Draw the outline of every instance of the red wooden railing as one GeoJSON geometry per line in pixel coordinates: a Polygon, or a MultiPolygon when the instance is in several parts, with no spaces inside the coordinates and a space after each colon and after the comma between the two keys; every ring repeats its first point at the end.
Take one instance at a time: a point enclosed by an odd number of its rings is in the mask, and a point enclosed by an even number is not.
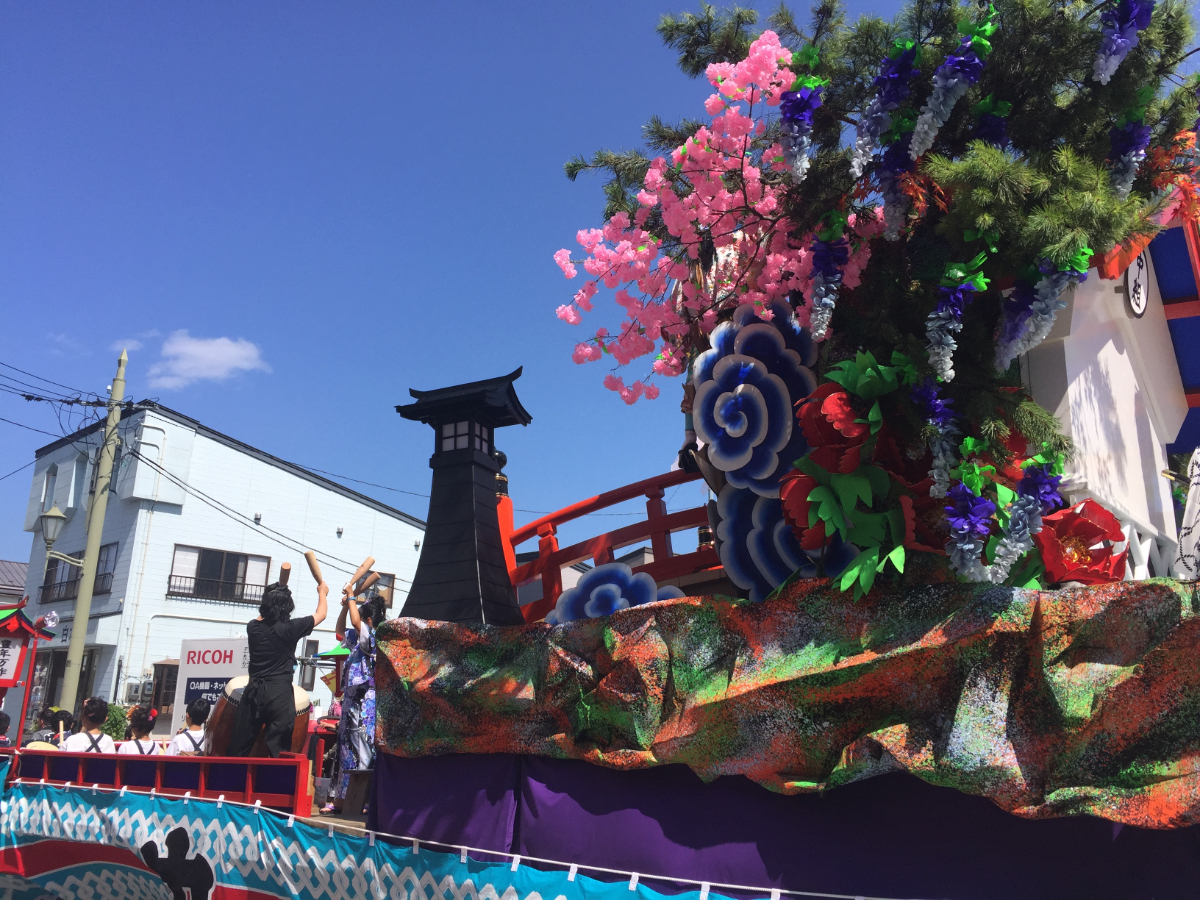
{"type": "Polygon", "coordinates": [[[513,528],[512,505],[507,497],[501,497],[499,513],[509,576],[514,587],[540,576],[543,588],[542,598],[521,608],[525,621],[532,622],[541,619],[552,609],[562,591],[561,569],[590,558],[597,566],[614,561],[616,549],[650,539],[654,562],[634,568],[634,572],[646,572],[659,581],[720,567],[720,563],[714,548],[707,546],[686,554],[673,555],[670,534],[709,524],[705,506],[668,513],[663,498],[667,489],[700,479],[700,474],[674,471],[598,495],[542,517],[517,529],[513,528]],[[647,519],[562,548],[558,546],[557,529],[564,523],[641,496],[646,497],[647,519]],[[538,559],[518,566],[514,548],[534,537],[538,538],[538,559]]]}
{"type": "Polygon", "coordinates": [[[9,773],[10,780],[44,781],[48,784],[72,784],[126,789],[136,792],[226,800],[264,806],[307,817],[312,814],[312,798],[309,787],[311,764],[306,755],[283,752],[279,758],[250,758],[80,753],[23,748],[3,751],[14,758],[9,773]]]}

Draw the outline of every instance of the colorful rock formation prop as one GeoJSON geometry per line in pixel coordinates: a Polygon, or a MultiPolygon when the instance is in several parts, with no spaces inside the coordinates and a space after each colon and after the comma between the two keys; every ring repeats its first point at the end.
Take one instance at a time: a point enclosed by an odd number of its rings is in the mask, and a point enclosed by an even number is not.
{"type": "Polygon", "coordinates": [[[674,598],[560,626],[491,627],[399,618],[378,631],[378,739],[386,752],[410,757],[458,753],[514,753],[580,759],[621,770],[684,763],[706,780],[739,773],[779,793],[813,792],[900,768],[930,782],[990,798],[1006,811],[1028,818],[1089,814],[1141,827],[1170,828],[1200,823],[1200,623],[1193,588],[1165,579],[1045,592],[995,586],[948,584],[896,587],[883,582],[858,602],[823,581],[797,581],[763,603],[713,598],[674,598]]]}

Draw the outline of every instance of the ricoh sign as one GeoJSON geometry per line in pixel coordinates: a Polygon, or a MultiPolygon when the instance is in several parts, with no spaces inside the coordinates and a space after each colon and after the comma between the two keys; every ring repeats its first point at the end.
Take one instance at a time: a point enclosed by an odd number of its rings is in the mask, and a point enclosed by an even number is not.
{"type": "Polygon", "coordinates": [[[203,650],[189,650],[184,658],[185,664],[190,667],[195,666],[208,666],[233,665],[235,652],[231,649],[205,649],[203,650]]]}
{"type": "Polygon", "coordinates": [[[171,728],[172,734],[184,724],[184,715],[187,705],[198,698],[206,699],[214,708],[221,696],[226,683],[233,677],[248,674],[248,649],[247,638],[233,639],[182,641],[180,660],[171,728]]]}

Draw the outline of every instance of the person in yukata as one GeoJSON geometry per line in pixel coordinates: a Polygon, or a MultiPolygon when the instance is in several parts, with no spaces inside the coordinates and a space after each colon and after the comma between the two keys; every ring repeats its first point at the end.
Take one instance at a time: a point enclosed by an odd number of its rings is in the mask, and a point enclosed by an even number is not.
{"type": "Polygon", "coordinates": [[[374,759],[375,701],[375,627],[386,618],[385,599],[377,594],[360,606],[352,595],[352,584],[344,588],[343,607],[334,631],[350,651],[345,667],[343,695],[339,724],[337,769],[334,774],[332,798],[321,811],[328,814],[339,810],[348,790],[351,771],[373,768],[374,759]]]}

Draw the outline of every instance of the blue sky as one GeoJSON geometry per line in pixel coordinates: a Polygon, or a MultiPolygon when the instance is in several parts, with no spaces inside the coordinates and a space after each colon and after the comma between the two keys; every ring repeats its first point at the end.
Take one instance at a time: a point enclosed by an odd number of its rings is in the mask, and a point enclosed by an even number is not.
{"type": "MultiPolygon", "coordinates": [[[[151,398],[284,459],[408,491],[428,492],[431,434],[392,411],[411,387],[434,388],[525,368],[517,389],[534,423],[499,432],[517,509],[546,511],[668,469],[683,435],[677,388],[630,408],[601,386],[605,363],[575,366],[569,352],[586,330],[618,321],[610,303],[574,329],[553,316],[580,282],[566,282],[550,257],[582,228],[599,225],[600,182],[586,177],[573,185],[561,174],[564,160],[599,147],[633,147],[648,116],[700,116],[708,85],[682,76],[652,30],[659,14],[690,7],[639,2],[564,2],[519,4],[405,3],[6,4],[0,20],[0,361],[84,390],[102,391],[111,379],[120,342],[130,346],[129,395],[151,398]]],[[[0,558],[27,560],[31,536],[21,531],[31,469],[0,482],[0,558]]],[[[0,421],[0,476],[26,463],[49,438],[0,421]]],[[[0,416],[58,434],[58,421],[47,407],[0,393],[0,416]]],[[[360,488],[422,518],[427,507],[420,497],[360,488]]],[[[672,510],[700,503],[704,490],[689,484],[667,499],[672,510]]],[[[586,534],[631,521],[592,518],[586,534]]]]}

